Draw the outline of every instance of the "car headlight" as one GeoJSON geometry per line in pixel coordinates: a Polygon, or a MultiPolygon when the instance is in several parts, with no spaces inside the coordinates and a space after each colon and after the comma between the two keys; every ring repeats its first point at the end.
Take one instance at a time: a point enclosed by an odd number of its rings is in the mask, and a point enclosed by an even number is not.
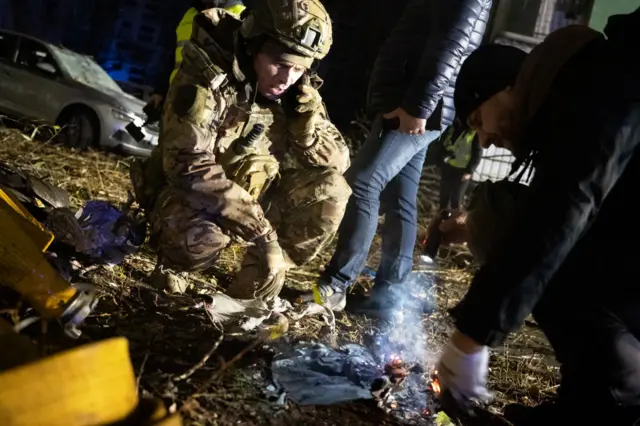
{"type": "Polygon", "coordinates": [[[115,119],[121,121],[128,122],[132,121],[136,121],[137,117],[134,114],[125,112],[126,111],[115,109],[111,109],[112,113],[115,119]]]}

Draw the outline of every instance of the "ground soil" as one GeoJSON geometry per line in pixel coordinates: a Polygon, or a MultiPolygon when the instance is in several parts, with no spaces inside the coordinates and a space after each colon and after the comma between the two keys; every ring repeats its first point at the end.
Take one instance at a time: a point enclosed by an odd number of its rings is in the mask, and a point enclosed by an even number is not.
{"type": "MultiPolygon", "coordinates": [[[[216,380],[210,378],[227,362],[251,342],[225,341],[201,368],[187,379],[176,382],[176,378],[196,365],[211,348],[220,333],[213,325],[202,308],[200,292],[204,289],[224,289],[238,267],[243,248],[239,246],[230,247],[211,271],[196,276],[195,288],[186,296],[170,296],[149,286],[149,276],[154,266],[154,255],[147,246],[116,267],[98,266],[83,273],[82,280],[98,286],[102,298],[97,309],[88,320],[78,341],[70,341],[52,326],[44,337],[38,331],[26,330],[36,337],[43,351],[50,354],[74,346],[114,336],[125,336],[129,342],[132,362],[138,378],[141,393],[161,397],[169,408],[180,410],[186,425],[390,425],[399,423],[368,402],[326,407],[299,407],[291,403],[279,407],[264,396],[270,373],[269,366],[277,345],[300,340],[314,340],[335,343],[348,341],[361,343],[365,333],[378,327],[376,321],[348,314],[336,315],[337,328],[332,333],[319,318],[309,318],[291,326],[288,334],[278,342],[261,345],[246,355],[216,380]]],[[[101,199],[117,204],[127,201],[127,191],[131,190],[127,170],[132,159],[100,152],[76,152],[48,141],[32,140],[31,133],[0,129],[0,160],[22,167],[28,172],[70,191],[72,208],[79,208],[89,199],[101,199]]],[[[492,352],[489,384],[497,397],[488,409],[498,415],[505,404],[515,402],[533,404],[553,394],[556,387],[558,370],[548,343],[532,321],[528,321],[523,330],[512,336],[504,346],[492,352]]],[[[440,268],[434,273],[436,310],[422,320],[429,337],[430,352],[436,354],[452,328],[446,312],[462,297],[473,273],[473,265],[464,246],[445,251],[440,268]]],[[[310,265],[292,272],[286,282],[289,290],[309,288],[329,255],[329,250],[310,265]]],[[[377,239],[368,264],[375,269],[377,259],[377,239]]],[[[362,278],[359,288],[366,288],[370,283],[362,278]]]]}

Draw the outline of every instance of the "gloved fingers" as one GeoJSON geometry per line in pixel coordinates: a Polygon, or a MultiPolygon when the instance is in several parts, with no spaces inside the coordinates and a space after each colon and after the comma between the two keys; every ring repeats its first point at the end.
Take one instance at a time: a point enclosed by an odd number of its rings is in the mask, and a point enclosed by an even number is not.
{"type": "Polygon", "coordinates": [[[295,109],[296,112],[300,114],[304,114],[313,112],[315,109],[315,105],[309,104],[299,104],[295,109]]]}
{"type": "Polygon", "coordinates": [[[302,85],[299,89],[301,93],[302,94],[298,95],[297,100],[301,103],[306,103],[316,98],[317,96],[317,91],[312,87],[308,85],[302,85]]]}
{"type": "Polygon", "coordinates": [[[276,271],[270,270],[264,282],[256,291],[256,297],[266,301],[271,300],[278,296],[283,287],[285,278],[285,271],[276,271]]]}

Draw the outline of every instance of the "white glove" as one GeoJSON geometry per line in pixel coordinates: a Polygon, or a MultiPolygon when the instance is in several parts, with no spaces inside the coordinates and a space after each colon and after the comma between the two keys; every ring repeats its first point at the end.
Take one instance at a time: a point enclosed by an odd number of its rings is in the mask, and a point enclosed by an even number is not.
{"type": "Polygon", "coordinates": [[[473,354],[467,354],[461,351],[450,341],[442,354],[437,367],[439,381],[442,391],[448,390],[455,399],[462,402],[470,401],[476,401],[487,403],[492,399],[492,395],[487,388],[487,384],[489,353],[488,349],[485,345],[481,351],[473,354]]]}

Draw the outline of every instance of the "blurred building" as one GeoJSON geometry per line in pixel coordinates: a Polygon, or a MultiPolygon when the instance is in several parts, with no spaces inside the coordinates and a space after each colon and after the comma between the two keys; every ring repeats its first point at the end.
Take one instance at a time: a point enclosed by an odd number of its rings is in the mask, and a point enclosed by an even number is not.
{"type": "Polygon", "coordinates": [[[169,38],[174,37],[175,23],[185,8],[188,2],[184,1],[148,0],[121,0],[117,18],[113,25],[114,31],[113,37],[100,53],[98,59],[101,64],[115,80],[123,82],[129,86],[144,86],[152,85],[157,70],[161,68],[169,38]]]}

